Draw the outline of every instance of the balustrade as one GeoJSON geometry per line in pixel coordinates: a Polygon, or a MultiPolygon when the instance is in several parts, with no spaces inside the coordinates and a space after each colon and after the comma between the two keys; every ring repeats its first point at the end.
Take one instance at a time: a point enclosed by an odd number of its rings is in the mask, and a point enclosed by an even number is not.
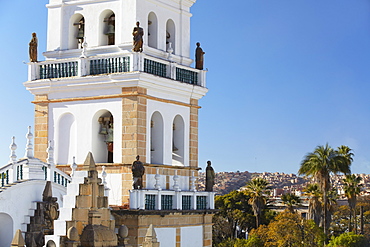
{"type": "Polygon", "coordinates": [[[214,198],[215,192],[201,192],[183,191],[161,190],[130,190],[130,208],[133,209],[158,210],[201,210],[214,209],[214,198]]]}
{"type": "Polygon", "coordinates": [[[46,79],[57,78],[70,77],[77,76],[78,74],[78,65],[77,61],[72,61],[74,62],[68,62],[49,64],[41,64],[39,69],[40,73],[40,79],[46,79]]]}
{"type": "Polygon", "coordinates": [[[65,78],[79,76],[96,75],[118,73],[132,72],[138,70],[161,77],[171,79],[182,82],[205,87],[205,72],[200,70],[180,65],[176,63],[163,59],[152,57],[143,53],[139,55],[133,53],[123,56],[107,57],[95,58],[97,57],[83,58],[83,57],[72,59],[55,60],[54,64],[51,60],[30,64],[30,81],[44,79],[65,78]]]}

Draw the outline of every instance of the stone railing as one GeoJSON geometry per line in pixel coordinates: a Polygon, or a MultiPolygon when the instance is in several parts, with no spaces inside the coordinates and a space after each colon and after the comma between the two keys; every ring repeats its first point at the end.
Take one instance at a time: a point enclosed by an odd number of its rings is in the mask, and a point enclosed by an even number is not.
{"type": "Polygon", "coordinates": [[[214,198],[215,192],[203,192],[181,191],[159,190],[130,190],[130,209],[155,210],[201,210],[214,209],[214,198]]]}
{"type": "Polygon", "coordinates": [[[0,188],[23,180],[44,180],[51,181],[66,187],[71,181],[70,176],[56,168],[51,165],[41,162],[38,160],[20,160],[20,161],[3,166],[0,170],[0,188]]]}
{"type": "Polygon", "coordinates": [[[178,64],[169,60],[162,59],[147,55],[144,53],[134,53],[132,52],[128,54],[111,56],[98,56],[73,58],[56,60],[50,60],[34,63],[29,63],[29,81],[44,79],[51,79],[75,77],[80,77],[84,76],[131,72],[140,71],[155,75],[160,77],[167,78],[185,83],[206,87],[205,82],[205,71],[200,70],[178,64]]]}

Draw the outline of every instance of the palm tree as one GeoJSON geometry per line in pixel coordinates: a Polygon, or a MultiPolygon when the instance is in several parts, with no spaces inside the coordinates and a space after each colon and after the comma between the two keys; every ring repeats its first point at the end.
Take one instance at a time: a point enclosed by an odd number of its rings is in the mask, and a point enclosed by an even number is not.
{"type": "Polygon", "coordinates": [[[247,194],[250,198],[248,202],[252,207],[254,214],[256,217],[256,227],[258,228],[261,222],[261,218],[262,212],[265,206],[267,201],[267,197],[266,194],[270,192],[269,191],[268,182],[264,179],[260,178],[256,178],[254,179],[249,181],[246,186],[246,192],[247,194]]]}
{"type": "Polygon", "coordinates": [[[346,198],[347,196],[349,206],[350,208],[350,216],[349,227],[349,231],[352,231],[352,221],[351,219],[353,214],[353,218],[355,231],[357,234],[356,217],[356,210],[355,210],[357,202],[357,195],[359,195],[361,191],[361,189],[363,185],[359,183],[361,183],[362,179],[360,176],[356,176],[355,174],[350,174],[352,175],[347,175],[345,179],[343,179],[344,186],[343,187],[346,198]]]}
{"type": "Polygon", "coordinates": [[[314,183],[315,184],[308,184],[304,190],[304,191],[309,198],[308,218],[308,219],[312,219],[318,226],[320,225],[322,210],[322,203],[320,200],[322,194],[319,188],[318,184],[314,183]]]}
{"type": "Polygon", "coordinates": [[[296,194],[289,193],[287,193],[283,195],[282,194],[281,199],[285,205],[286,205],[288,210],[290,213],[294,213],[294,207],[299,205],[301,204],[301,200],[299,196],[294,195],[296,194]]]}
{"type": "Polygon", "coordinates": [[[319,185],[320,189],[323,194],[323,213],[324,219],[323,221],[324,233],[327,237],[328,228],[329,226],[327,223],[328,205],[328,201],[327,194],[331,187],[331,182],[330,178],[331,174],[336,174],[340,172],[346,174],[350,174],[350,166],[352,159],[352,153],[350,153],[351,149],[346,149],[342,146],[336,150],[332,148],[327,144],[324,146],[317,146],[313,152],[307,154],[302,161],[300,168],[298,172],[301,175],[306,175],[315,179],[319,185]]]}

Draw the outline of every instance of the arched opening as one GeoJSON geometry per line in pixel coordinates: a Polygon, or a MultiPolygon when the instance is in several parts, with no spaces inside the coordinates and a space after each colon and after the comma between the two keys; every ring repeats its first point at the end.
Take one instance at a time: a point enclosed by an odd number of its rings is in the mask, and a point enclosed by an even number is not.
{"type": "Polygon", "coordinates": [[[92,150],[96,163],[113,163],[113,152],[114,130],[113,132],[114,126],[114,121],[113,116],[111,112],[107,110],[102,110],[97,112],[94,116],[92,120],[92,150]]]}
{"type": "Polygon", "coordinates": [[[84,17],[80,14],[76,14],[71,17],[70,22],[69,41],[69,49],[73,49],[82,48],[82,44],[84,40],[85,34],[85,21],[84,17]]]}
{"type": "Polygon", "coordinates": [[[58,123],[57,144],[58,142],[57,163],[60,164],[71,164],[73,161],[73,157],[76,153],[76,128],[75,117],[70,113],[66,113],[60,117],[58,123]]]}
{"type": "Polygon", "coordinates": [[[53,240],[49,240],[46,245],[46,247],[56,247],[56,245],[54,241],[53,240]]]}
{"type": "Polygon", "coordinates": [[[164,142],[164,128],[162,115],[158,112],[155,112],[152,116],[150,124],[151,124],[150,133],[150,143],[151,159],[151,163],[154,164],[163,164],[164,148],[163,150],[164,142]]]}
{"type": "Polygon", "coordinates": [[[1,221],[0,228],[0,246],[11,246],[11,243],[14,236],[13,227],[13,221],[10,215],[9,215],[5,213],[0,213],[0,223],[1,221]]]}
{"type": "Polygon", "coordinates": [[[184,122],[183,118],[179,115],[177,115],[174,119],[173,123],[172,148],[172,164],[175,165],[184,165],[184,145],[185,141],[184,134],[184,122]]]}
{"type": "Polygon", "coordinates": [[[158,23],[156,15],[152,12],[148,15],[148,46],[155,48],[158,48],[158,27],[158,23]]]}
{"type": "Polygon", "coordinates": [[[113,11],[109,10],[104,10],[100,16],[100,24],[99,41],[99,45],[114,45],[115,43],[115,15],[113,11]]]}
{"type": "Polygon", "coordinates": [[[173,21],[174,20],[169,19],[167,22],[166,27],[166,50],[168,50],[171,46],[173,50],[173,53],[176,53],[176,43],[175,34],[176,36],[175,29],[175,25],[173,21]]]}

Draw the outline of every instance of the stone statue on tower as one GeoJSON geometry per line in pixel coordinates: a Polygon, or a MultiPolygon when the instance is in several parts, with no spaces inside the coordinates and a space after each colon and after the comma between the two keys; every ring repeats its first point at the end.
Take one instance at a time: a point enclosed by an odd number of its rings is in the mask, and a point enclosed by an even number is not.
{"type": "Polygon", "coordinates": [[[37,52],[38,40],[36,36],[36,33],[32,33],[32,38],[30,42],[29,43],[29,56],[30,62],[37,62],[37,52]]]}
{"type": "Polygon", "coordinates": [[[142,52],[143,50],[142,45],[143,47],[143,38],[144,34],[143,27],[142,29],[139,25],[141,24],[138,22],[136,22],[136,27],[134,27],[132,35],[133,35],[133,49],[131,49],[135,52],[142,52]]]}

